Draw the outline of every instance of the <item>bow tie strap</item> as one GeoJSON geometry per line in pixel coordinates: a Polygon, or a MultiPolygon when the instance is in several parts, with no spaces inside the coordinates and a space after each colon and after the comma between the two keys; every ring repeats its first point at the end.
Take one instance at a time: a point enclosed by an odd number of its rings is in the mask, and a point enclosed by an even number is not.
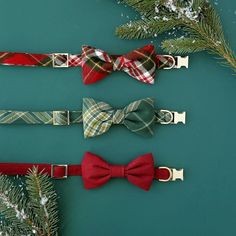
{"type": "Polygon", "coordinates": [[[97,136],[102,134],[108,131],[112,125],[123,125],[132,132],[145,136],[153,136],[155,124],[176,124],[180,122],[185,123],[185,112],[181,113],[167,110],[155,110],[153,99],[149,98],[139,100],[131,103],[122,109],[114,109],[108,104],[104,102],[98,102],[91,98],[85,98],[83,101],[83,111],[44,111],[18,111],[0,110],[0,124],[40,124],[60,126],[83,123],[84,133],[85,138],[97,136]]]}
{"type": "Polygon", "coordinates": [[[148,191],[154,179],[164,182],[174,181],[179,179],[183,180],[183,169],[178,170],[167,167],[154,167],[154,163],[152,154],[146,154],[139,157],[130,162],[128,165],[113,165],[109,164],[100,157],[96,155],[89,152],[86,152],[83,159],[81,164],[48,164],[26,163],[0,163],[0,173],[4,175],[8,175],[12,176],[17,175],[23,176],[27,174],[30,168],[37,167],[39,171],[50,176],[51,178],[56,179],[64,179],[70,176],[82,176],[83,181],[86,189],[95,188],[103,185],[112,178],[126,178],[130,183],[148,191]]]}
{"type": "MultiPolygon", "coordinates": [[[[81,54],[57,53],[46,54],[15,52],[0,52],[0,65],[17,66],[27,66],[38,67],[36,66],[45,67],[63,68],[70,67],[81,67],[83,63],[81,54]]],[[[188,57],[175,56],[167,55],[156,55],[156,63],[158,69],[165,69],[180,68],[183,66],[187,68],[188,66],[188,57]]],[[[111,56],[117,58],[122,55],[113,55],[111,56]]]]}
{"type": "Polygon", "coordinates": [[[181,56],[174,57],[170,55],[156,55],[153,45],[147,45],[124,55],[110,55],[104,51],[93,47],[87,46],[82,46],[82,54],[57,53],[47,54],[36,54],[12,52],[0,52],[0,64],[5,65],[28,66],[36,66],[60,68],[73,67],[82,67],[83,82],[86,84],[90,84],[102,79],[113,71],[117,70],[121,70],[125,72],[135,79],[145,83],[153,84],[154,82],[156,69],[164,69],[179,68],[182,66],[188,67],[188,57],[179,57],[181,56]]]}
{"type": "Polygon", "coordinates": [[[37,124],[53,125],[57,125],[59,126],[64,125],[68,125],[82,123],[82,111],[46,111],[42,112],[38,111],[18,111],[0,110],[0,124],[32,124],[39,125],[37,124]]]}

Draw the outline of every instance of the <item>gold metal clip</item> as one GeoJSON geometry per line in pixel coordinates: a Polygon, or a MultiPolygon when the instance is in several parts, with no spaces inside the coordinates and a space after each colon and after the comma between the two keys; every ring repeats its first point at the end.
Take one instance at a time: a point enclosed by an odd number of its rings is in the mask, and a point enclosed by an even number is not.
{"type": "Polygon", "coordinates": [[[179,69],[179,68],[184,67],[188,68],[189,66],[189,56],[181,57],[183,56],[176,56],[177,60],[176,61],[176,65],[173,67],[179,69]]]}
{"type": "Polygon", "coordinates": [[[179,180],[183,181],[184,179],[184,169],[180,169],[178,170],[174,168],[171,168],[163,166],[161,167],[157,167],[160,169],[165,169],[169,171],[169,178],[167,179],[159,179],[159,181],[164,182],[174,181],[179,180]]]}
{"type": "Polygon", "coordinates": [[[184,169],[181,169],[177,170],[174,168],[170,169],[172,170],[172,181],[181,180],[183,181],[184,179],[184,169]]]}
{"type": "Polygon", "coordinates": [[[182,113],[173,111],[171,112],[175,115],[173,115],[173,119],[172,123],[175,124],[180,123],[180,122],[184,124],[186,123],[186,112],[180,112],[182,113]]]}

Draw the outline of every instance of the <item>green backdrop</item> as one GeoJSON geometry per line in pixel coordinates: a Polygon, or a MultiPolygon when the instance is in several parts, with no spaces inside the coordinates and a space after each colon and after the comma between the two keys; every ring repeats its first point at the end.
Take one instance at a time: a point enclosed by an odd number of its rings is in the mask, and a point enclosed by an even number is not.
{"type": "MultiPolygon", "coordinates": [[[[153,138],[145,139],[133,134],[122,127],[113,128],[106,134],[96,138],[85,140],[82,134],[82,126],[65,127],[31,126],[0,126],[0,162],[27,162],[80,163],[84,152],[90,151],[101,155],[107,160],[115,164],[125,164],[138,155],[150,152],[154,154],[156,163],[185,169],[185,181],[173,183],[154,183],[150,192],[145,192],[120,179],[114,180],[97,190],[87,191],[83,189],[80,176],[61,181],[54,181],[59,195],[60,222],[60,236],[136,236],[153,235],[170,236],[174,235],[189,236],[205,236],[236,235],[236,203],[235,172],[236,158],[235,154],[236,116],[235,102],[236,98],[236,78],[230,69],[219,66],[214,58],[204,53],[199,53],[190,56],[190,69],[162,71],[156,77],[157,82],[153,87],[138,82],[121,72],[114,73],[102,82],[88,86],[82,85],[80,68],[66,70],[45,68],[0,67],[0,109],[37,110],[80,109],[83,97],[89,96],[109,102],[114,106],[121,107],[131,101],[148,96],[155,98],[158,107],[170,109],[187,111],[187,125],[158,127],[153,138]]],[[[81,52],[81,45],[86,44],[98,47],[113,53],[123,53],[150,42],[150,40],[130,41],[121,40],[114,35],[115,27],[135,16],[134,12],[129,8],[110,0],[50,0],[33,1],[29,0],[16,1],[12,0],[2,1],[0,9],[0,51],[49,52],[66,52],[77,53],[81,52]]],[[[227,38],[235,50],[236,1],[232,0],[216,1],[216,7],[221,15],[227,38]]],[[[159,41],[153,41],[160,53],[159,41]]]]}

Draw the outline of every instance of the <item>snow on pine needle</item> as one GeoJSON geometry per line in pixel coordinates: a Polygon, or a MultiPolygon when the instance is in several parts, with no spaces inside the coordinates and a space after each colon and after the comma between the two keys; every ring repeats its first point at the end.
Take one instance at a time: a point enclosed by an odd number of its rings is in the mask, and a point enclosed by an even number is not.
{"type": "Polygon", "coordinates": [[[167,33],[167,39],[163,40],[161,45],[163,50],[168,53],[187,54],[206,50],[211,54],[217,55],[223,65],[230,66],[236,73],[236,57],[228,42],[226,41],[223,30],[220,18],[214,7],[218,5],[207,0],[123,0],[119,2],[132,7],[139,13],[140,18],[129,22],[117,28],[116,33],[120,38],[129,39],[141,39],[156,38],[163,33],[167,33]],[[177,35],[183,35],[180,37],[177,35]]]}
{"type": "Polygon", "coordinates": [[[50,236],[54,236],[58,235],[58,219],[57,196],[49,177],[41,172],[40,174],[36,168],[29,171],[25,182],[22,182],[21,178],[13,179],[3,175],[0,175],[0,236],[50,236]]]}

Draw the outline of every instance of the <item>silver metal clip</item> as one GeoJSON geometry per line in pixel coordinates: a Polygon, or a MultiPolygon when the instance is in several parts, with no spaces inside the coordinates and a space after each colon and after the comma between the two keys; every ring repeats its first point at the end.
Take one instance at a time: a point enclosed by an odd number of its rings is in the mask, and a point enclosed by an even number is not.
{"type": "Polygon", "coordinates": [[[181,113],[173,111],[171,112],[175,115],[173,115],[173,119],[171,123],[174,124],[180,123],[180,122],[184,124],[186,123],[186,112],[181,112],[181,113]]]}
{"type": "Polygon", "coordinates": [[[177,60],[176,59],[176,63],[174,67],[175,68],[180,69],[178,68],[184,67],[188,68],[189,66],[189,56],[181,57],[183,56],[176,56],[177,60]]]}
{"type": "Polygon", "coordinates": [[[167,179],[159,179],[159,181],[164,182],[174,181],[179,180],[183,181],[184,179],[184,169],[180,169],[178,170],[174,168],[171,168],[163,166],[161,167],[157,167],[160,169],[165,169],[169,171],[169,178],[167,179]]]}

